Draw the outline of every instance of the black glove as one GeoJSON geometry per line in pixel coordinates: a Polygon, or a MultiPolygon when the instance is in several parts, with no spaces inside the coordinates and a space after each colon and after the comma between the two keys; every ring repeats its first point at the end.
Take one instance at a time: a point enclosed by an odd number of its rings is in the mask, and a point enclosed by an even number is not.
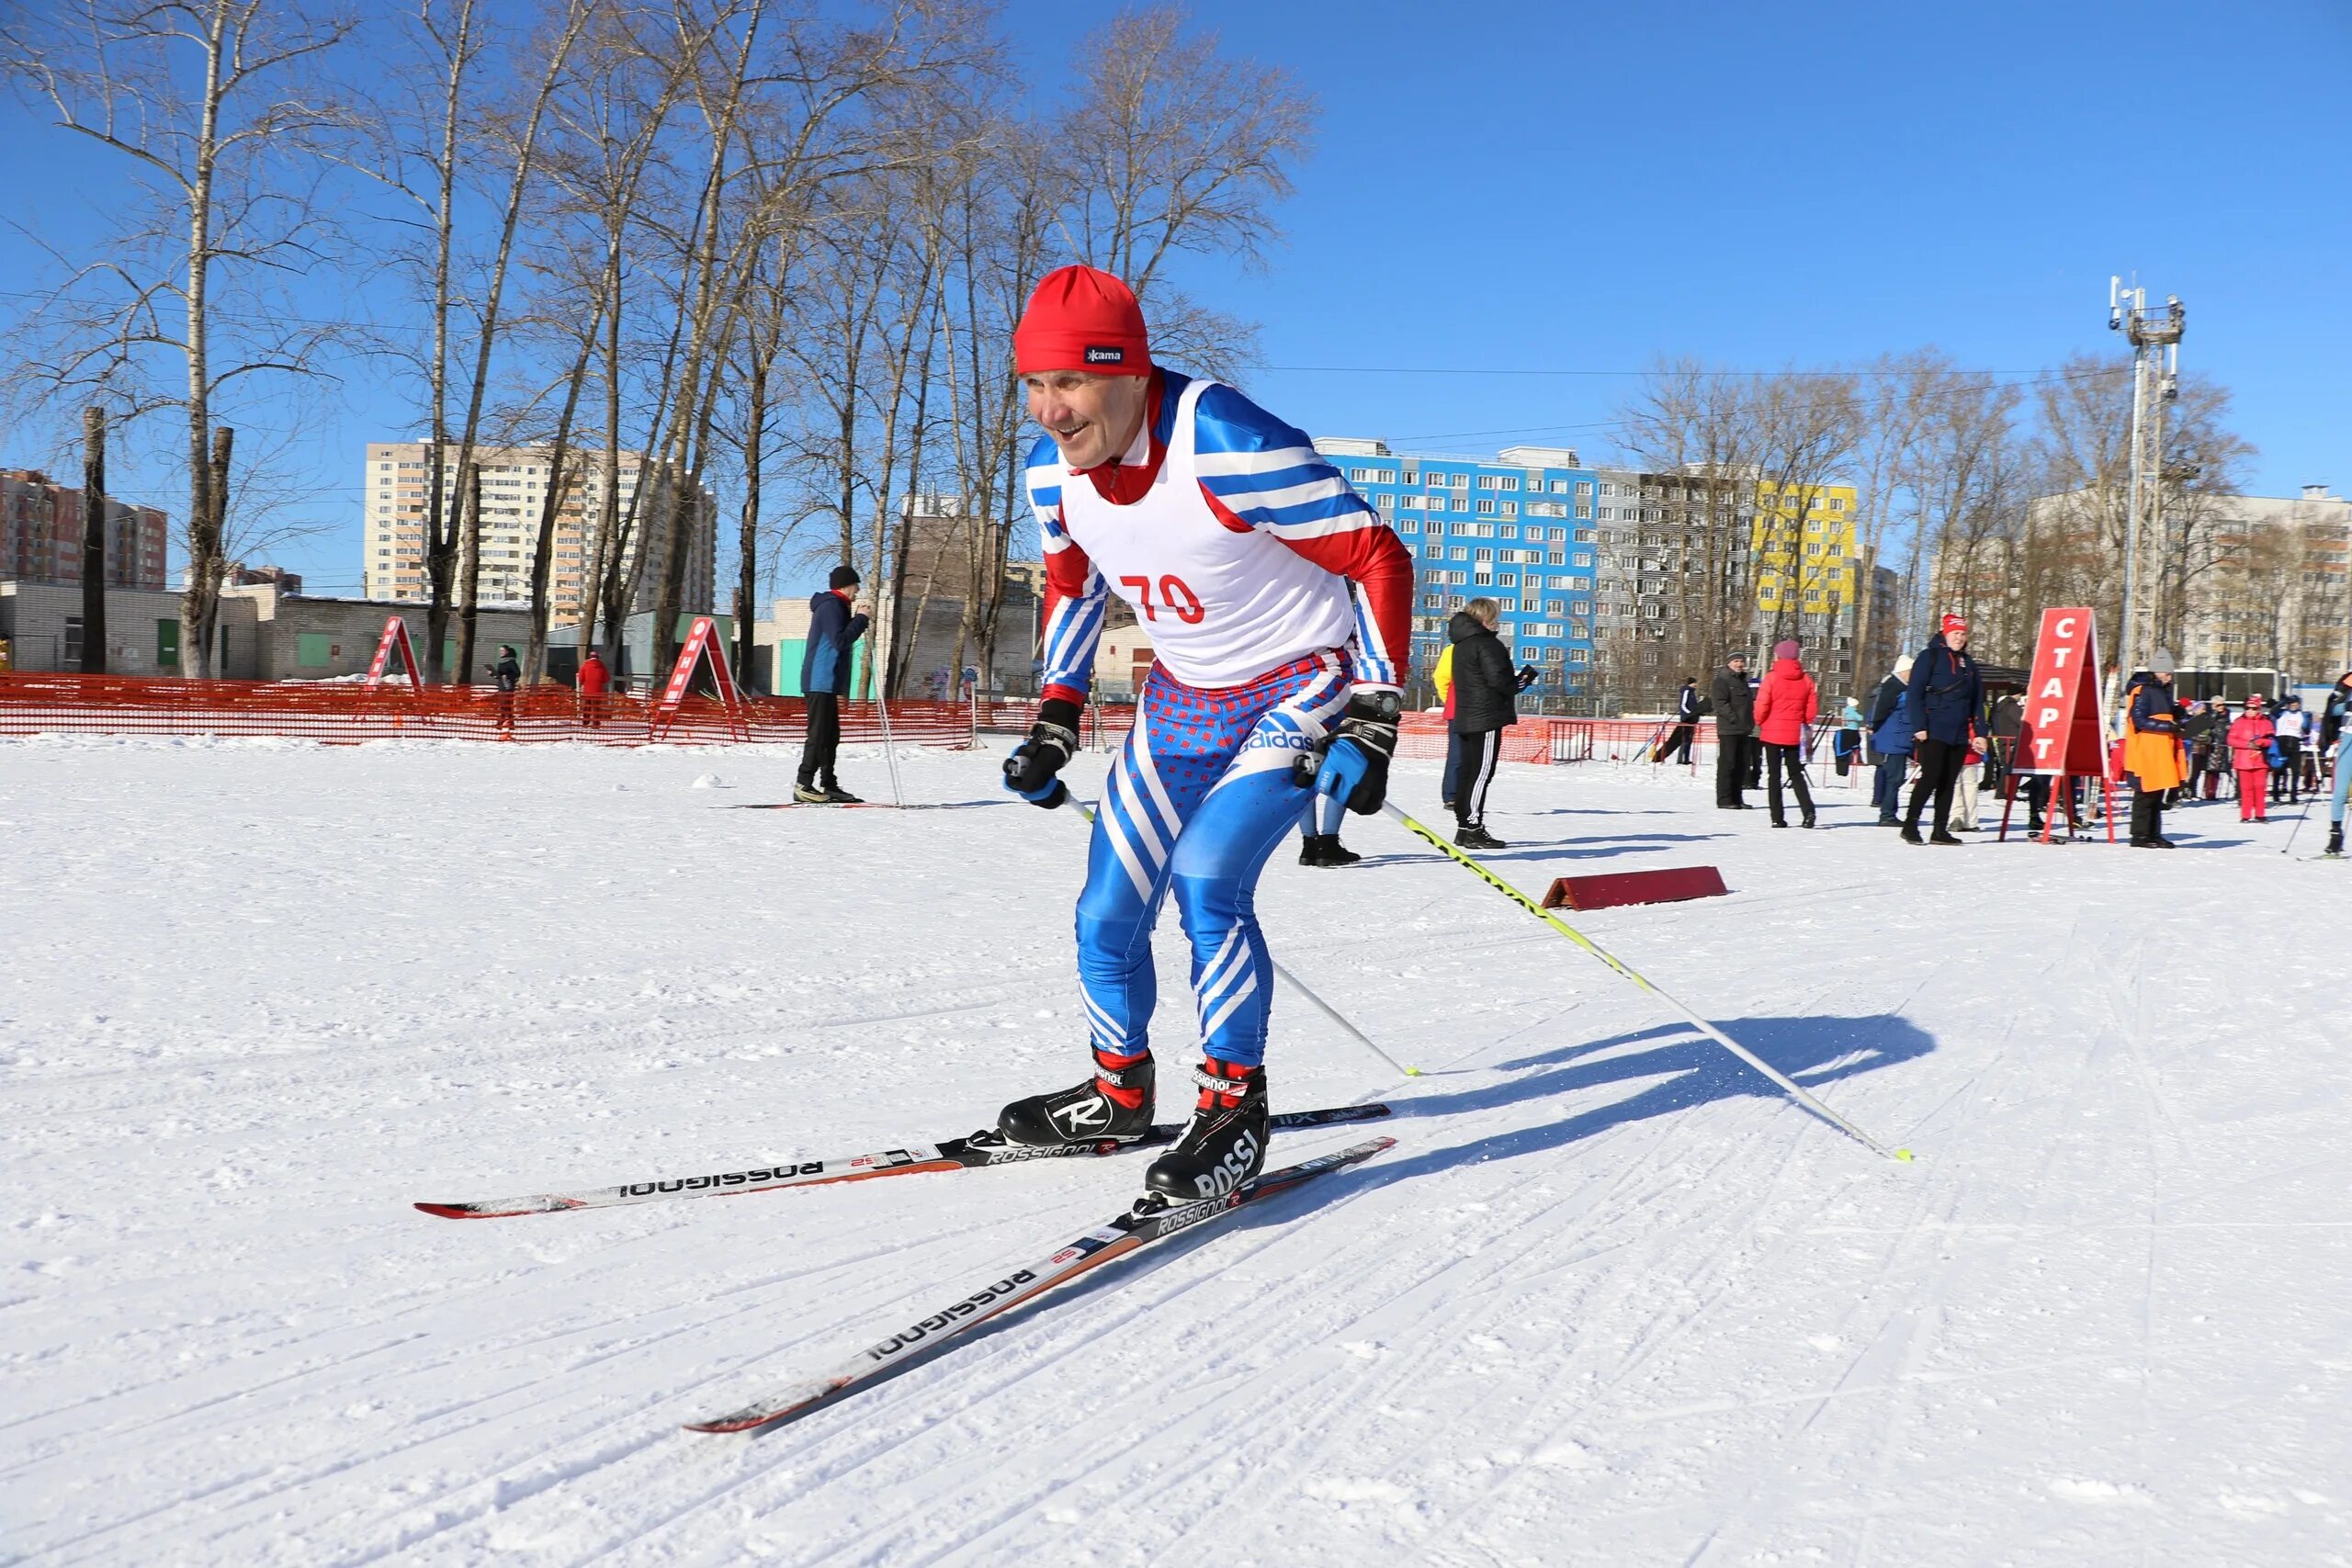
{"type": "Polygon", "coordinates": [[[1351,698],[1348,708],[1311,766],[1299,770],[1320,792],[1343,796],[1348,810],[1365,816],[1378,811],[1385,798],[1389,765],[1397,739],[1400,701],[1395,691],[1359,693],[1351,698]]]}
{"type": "Polygon", "coordinates": [[[1079,705],[1065,699],[1049,698],[1041,703],[1038,716],[1026,739],[1005,761],[1002,771],[1005,786],[1034,804],[1051,809],[1061,805],[1069,793],[1057,776],[1078,747],[1079,705]]]}

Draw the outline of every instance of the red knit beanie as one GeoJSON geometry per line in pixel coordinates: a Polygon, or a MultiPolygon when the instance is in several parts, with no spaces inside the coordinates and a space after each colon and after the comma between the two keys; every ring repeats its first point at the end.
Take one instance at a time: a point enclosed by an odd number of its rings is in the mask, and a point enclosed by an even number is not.
{"type": "Polygon", "coordinates": [[[1942,634],[1949,635],[1957,632],[1965,633],[1968,629],[1968,626],[1964,618],[1955,613],[1946,613],[1941,618],[1939,629],[1942,634]]]}
{"type": "Polygon", "coordinates": [[[1087,265],[1069,265],[1046,274],[1032,295],[1013,335],[1016,372],[1023,374],[1074,369],[1109,375],[1148,375],[1151,368],[1148,333],[1139,303],[1126,283],[1112,274],[1087,265]]]}

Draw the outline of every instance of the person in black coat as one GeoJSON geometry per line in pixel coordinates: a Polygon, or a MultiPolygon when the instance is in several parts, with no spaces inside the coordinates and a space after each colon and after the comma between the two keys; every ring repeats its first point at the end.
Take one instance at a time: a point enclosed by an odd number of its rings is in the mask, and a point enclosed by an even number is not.
{"type": "Polygon", "coordinates": [[[1691,763],[1690,750],[1698,719],[1707,705],[1698,693],[1695,677],[1686,677],[1679,697],[1676,722],[1667,739],[1654,758],[1654,764],[1678,758],[1684,766],[1691,763]]]}
{"type": "Polygon", "coordinates": [[[497,694],[497,727],[501,732],[511,732],[513,728],[514,694],[519,688],[521,670],[512,645],[500,645],[498,658],[487,670],[492,678],[497,694]]]}
{"type": "Polygon", "coordinates": [[[1976,662],[1966,652],[1970,628],[1959,615],[1946,614],[1938,635],[1931,637],[1914,662],[1904,708],[1904,722],[1913,731],[1919,771],[1900,836],[1907,842],[1956,845],[1963,841],[1949,831],[1951,806],[1958,778],[1971,747],[1972,736],[1982,732],[1983,682],[1976,662]],[[1928,840],[1923,841],[1917,829],[1925,803],[1932,795],[1935,802],[1934,829],[1928,840]]]}
{"type": "Polygon", "coordinates": [[[1740,793],[1749,781],[1759,754],[1754,736],[1754,691],[1747,676],[1745,653],[1734,652],[1727,657],[1724,668],[1714,673],[1709,701],[1715,716],[1718,739],[1715,787],[1717,807],[1728,809],[1748,808],[1740,793]]]}
{"type": "Polygon", "coordinates": [[[827,591],[812,595],[810,622],[804,649],[802,688],[807,715],[807,736],[795,789],[795,800],[806,804],[859,804],[859,798],[842,788],[834,773],[840,733],[840,702],[850,689],[854,644],[867,630],[868,615],[854,610],[854,598],[861,579],[854,568],[843,564],[831,570],[827,591]]]}
{"type": "Polygon", "coordinates": [[[1451,645],[1454,710],[1450,728],[1459,739],[1463,759],[1453,803],[1457,827],[1453,842],[1464,848],[1493,850],[1508,847],[1485,829],[1484,814],[1487,795],[1499,756],[1503,729],[1516,723],[1516,695],[1522,683],[1497,631],[1500,608],[1494,599],[1480,596],[1452,615],[1447,632],[1451,645]]]}

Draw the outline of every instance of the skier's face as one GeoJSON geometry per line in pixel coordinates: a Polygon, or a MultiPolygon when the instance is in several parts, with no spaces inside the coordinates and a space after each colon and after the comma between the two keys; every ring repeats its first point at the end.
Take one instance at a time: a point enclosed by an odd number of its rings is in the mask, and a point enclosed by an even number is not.
{"type": "Polygon", "coordinates": [[[1048,371],[1023,376],[1029,413],[1054,439],[1064,461],[1074,468],[1092,468],[1119,457],[1132,441],[1142,419],[1148,378],[1125,375],[1114,376],[1078,371],[1048,371]]]}

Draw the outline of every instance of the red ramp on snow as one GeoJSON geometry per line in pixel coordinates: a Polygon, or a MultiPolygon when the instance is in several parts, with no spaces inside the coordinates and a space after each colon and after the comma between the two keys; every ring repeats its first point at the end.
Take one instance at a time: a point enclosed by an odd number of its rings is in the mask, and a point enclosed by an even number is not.
{"type": "Polygon", "coordinates": [[[1687,900],[1726,894],[1728,890],[1717,868],[1711,865],[1560,877],[1554,880],[1542,903],[1545,908],[1566,908],[1582,911],[1623,906],[1687,900]]]}

